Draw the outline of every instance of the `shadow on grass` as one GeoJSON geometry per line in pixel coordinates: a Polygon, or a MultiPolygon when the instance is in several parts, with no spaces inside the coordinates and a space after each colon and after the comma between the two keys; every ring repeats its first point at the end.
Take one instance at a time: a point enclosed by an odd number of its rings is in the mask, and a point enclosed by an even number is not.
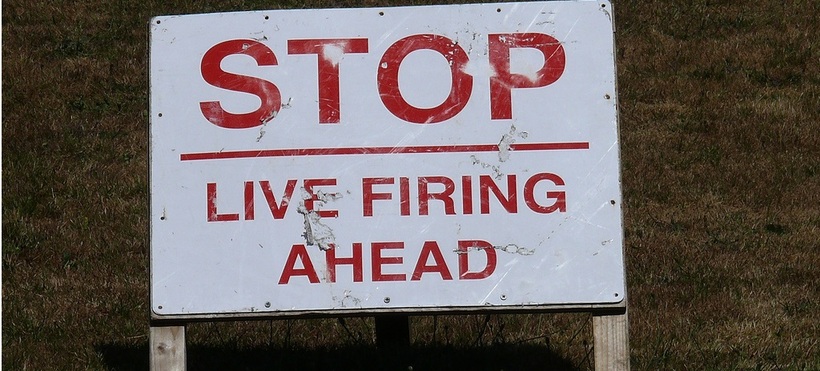
{"type": "MultiPolygon", "coordinates": [[[[412,346],[408,349],[392,349],[381,351],[370,345],[353,345],[330,349],[288,349],[279,347],[244,349],[233,349],[229,346],[222,347],[188,346],[187,362],[189,370],[403,370],[578,370],[579,368],[544,345],[526,344],[502,344],[498,345],[470,348],[458,348],[446,345],[412,346]]],[[[96,346],[96,350],[102,357],[108,370],[148,370],[148,344],[136,345],[105,344],[96,346]]]]}

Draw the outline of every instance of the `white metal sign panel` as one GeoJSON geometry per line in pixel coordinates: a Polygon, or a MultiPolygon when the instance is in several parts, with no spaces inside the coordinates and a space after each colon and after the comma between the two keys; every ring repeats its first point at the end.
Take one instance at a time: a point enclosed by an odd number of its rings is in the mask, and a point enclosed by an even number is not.
{"type": "Polygon", "coordinates": [[[151,306],[156,316],[300,312],[320,311],[427,310],[497,306],[509,308],[563,304],[578,305],[617,303],[625,297],[612,18],[608,2],[549,2],[364,9],[284,10],[158,17],[150,23],[151,306]]]}

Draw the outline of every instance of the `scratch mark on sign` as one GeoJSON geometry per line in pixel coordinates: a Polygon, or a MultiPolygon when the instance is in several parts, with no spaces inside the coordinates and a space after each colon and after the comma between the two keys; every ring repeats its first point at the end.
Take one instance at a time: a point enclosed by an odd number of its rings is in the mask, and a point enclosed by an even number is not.
{"type": "MultiPolygon", "coordinates": [[[[516,142],[516,138],[525,139],[528,137],[529,133],[525,131],[519,132],[515,126],[512,124],[508,133],[503,134],[497,146],[498,148],[498,160],[502,163],[508,161],[511,155],[512,149],[512,145],[516,142]]],[[[495,165],[481,161],[476,155],[471,155],[471,159],[474,165],[479,165],[483,168],[493,170],[493,175],[496,179],[500,179],[504,174],[501,168],[501,164],[495,165]]]]}
{"type": "Polygon", "coordinates": [[[560,223],[559,222],[555,229],[554,229],[545,237],[547,238],[543,240],[539,243],[539,247],[540,246],[552,238],[552,237],[557,231],[561,229],[561,228],[570,218],[570,216],[566,216],[560,223]]]}
{"type": "Polygon", "coordinates": [[[589,220],[585,218],[572,217],[573,220],[601,229],[608,229],[604,226],[599,224],[596,224],[589,220]]]}
{"type": "Polygon", "coordinates": [[[504,174],[501,170],[500,166],[493,165],[482,161],[477,158],[476,155],[471,155],[471,160],[474,165],[479,165],[483,168],[488,169],[488,168],[492,170],[495,179],[501,179],[504,174]]]}
{"type": "Polygon", "coordinates": [[[575,21],[567,32],[564,38],[564,39],[568,39],[569,36],[576,26],[581,19],[579,18],[575,20],[575,21]]]}
{"type": "Polygon", "coordinates": [[[358,298],[351,295],[351,290],[345,290],[342,297],[337,296],[333,296],[331,299],[339,303],[339,307],[344,308],[351,306],[356,307],[361,307],[361,299],[358,298]]]}
{"type": "MultiPolygon", "coordinates": [[[[618,147],[618,141],[614,141],[610,146],[594,165],[590,167],[590,171],[584,176],[584,180],[588,179],[590,176],[595,175],[600,173],[600,167],[603,162],[612,151],[616,151],[618,147]]],[[[601,179],[600,184],[605,180],[601,179]]],[[[596,187],[596,189],[598,188],[600,187],[596,187]]]]}
{"type": "Polygon", "coordinates": [[[507,269],[501,277],[493,287],[489,290],[487,294],[480,302],[484,303],[488,305],[492,305],[487,300],[504,280],[509,273],[510,273],[511,269],[507,269]]]}

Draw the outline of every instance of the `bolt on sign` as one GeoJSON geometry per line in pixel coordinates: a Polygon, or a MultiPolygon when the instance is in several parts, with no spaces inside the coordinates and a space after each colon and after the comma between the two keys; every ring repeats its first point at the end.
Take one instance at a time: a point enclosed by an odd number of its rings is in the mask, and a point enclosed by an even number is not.
{"type": "Polygon", "coordinates": [[[514,309],[617,304],[625,298],[613,31],[610,4],[604,1],[541,2],[360,9],[280,10],[156,17],[150,23],[151,306],[154,318],[463,310],[514,309]]]}

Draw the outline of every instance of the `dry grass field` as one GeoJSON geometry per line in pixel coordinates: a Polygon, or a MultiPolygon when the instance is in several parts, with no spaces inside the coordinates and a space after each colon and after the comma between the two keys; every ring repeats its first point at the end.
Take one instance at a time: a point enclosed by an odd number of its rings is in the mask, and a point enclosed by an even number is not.
{"type": "MultiPolygon", "coordinates": [[[[812,0],[742,2],[738,1],[673,0],[669,1],[615,1],[615,11],[632,367],[639,370],[820,370],[820,119],[820,2],[812,0]]],[[[154,15],[254,9],[410,5],[414,1],[178,1],[92,0],[81,2],[29,0],[11,0],[2,2],[2,365],[5,370],[91,369],[146,369],[148,353],[147,21],[154,15]]],[[[375,350],[371,318],[205,323],[189,325],[189,364],[192,369],[408,369],[474,369],[478,370],[591,369],[591,319],[587,314],[413,317],[412,348],[388,355],[375,350]]]]}

